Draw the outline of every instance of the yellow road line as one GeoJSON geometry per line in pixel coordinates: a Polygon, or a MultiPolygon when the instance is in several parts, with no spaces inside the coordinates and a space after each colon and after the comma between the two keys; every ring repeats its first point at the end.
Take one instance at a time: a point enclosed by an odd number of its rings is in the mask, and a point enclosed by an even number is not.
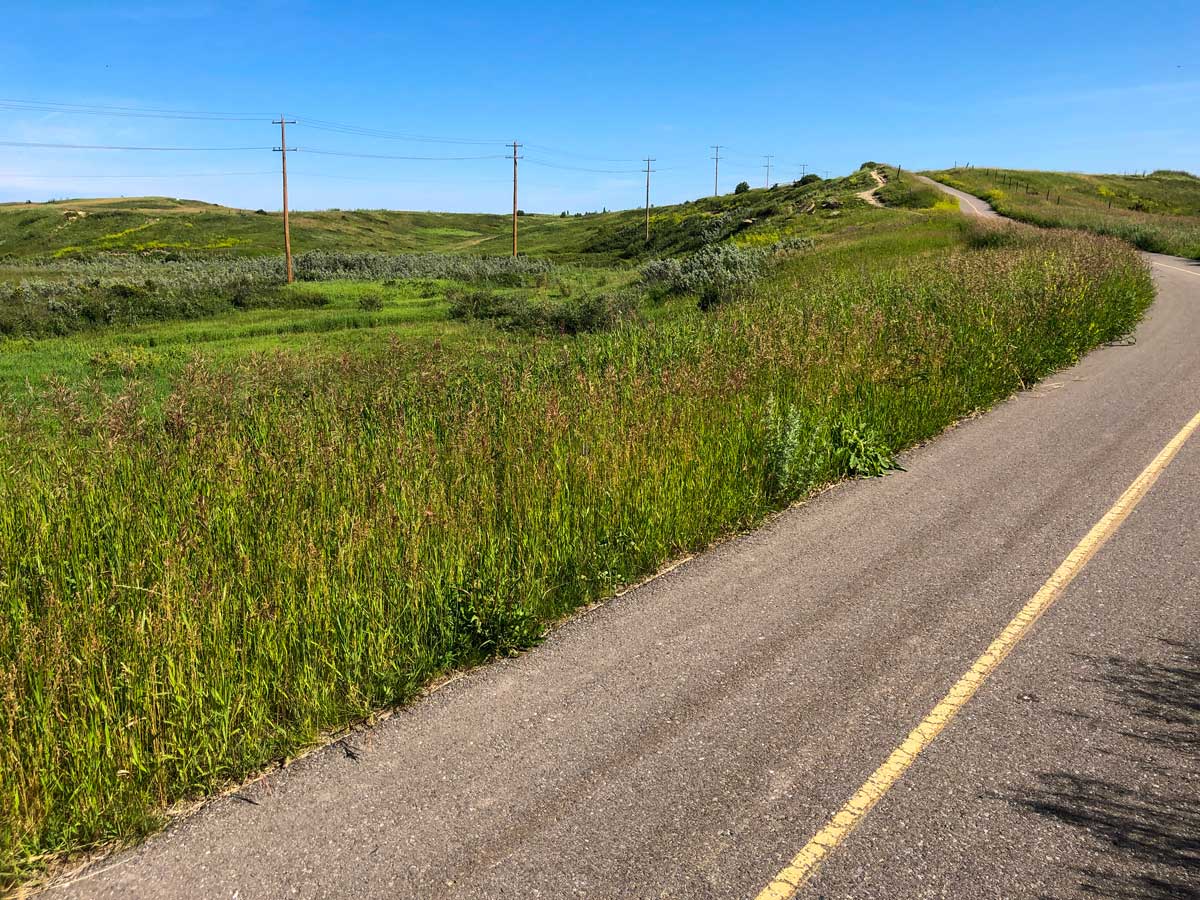
{"type": "Polygon", "coordinates": [[[826,857],[838,847],[878,802],[912,765],[922,750],[928,747],[1072,581],[1087,563],[1115,532],[1146,494],[1192,433],[1200,427],[1198,412],[1161,451],[1079,543],[1033,597],[943,698],[863,785],[758,896],[757,900],[789,900],[810,880],[826,857]]]}
{"type": "Polygon", "coordinates": [[[973,200],[964,195],[958,195],[958,199],[959,199],[965,202],[975,215],[983,217],[984,213],[983,208],[977,207],[973,200]]]}
{"type": "Polygon", "coordinates": [[[1200,277],[1200,271],[1194,271],[1180,267],[1161,262],[1157,260],[1151,260],[1152,264],[1165,268],[1172,269],[1187,274],[1200,277]]]}

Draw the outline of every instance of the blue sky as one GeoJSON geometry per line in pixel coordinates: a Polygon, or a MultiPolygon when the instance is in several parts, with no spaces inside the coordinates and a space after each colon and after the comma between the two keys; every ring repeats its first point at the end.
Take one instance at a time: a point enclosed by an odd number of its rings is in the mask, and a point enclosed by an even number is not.
{"type": "Polygon", "coordinates": [[[653,199],[666,204],[712,191],[711,144],[723,144],[722,191],[740,181],[763,182],[763,154],[774,154],[773,180],[792,180],[802,169],[843,173],[872,158],[921,169],[968,161],[983,165],[1103,171],[1178,168],[1200,171],[1200,3],[911,3],[815,5],[796,3],[461,2],[454,4],[267,2],[11,2],[0,36],[0,95],[9,100],[232,113],[236,121],[161,119],[0,107],[0,142],[268,148],[225,152],[129,152],[0,146],[0,200],[155,194],[197,198],[251,208],[279,208],[277,128],[268,121],[282,112],[302,121],[289,132],[292,205],[297,208],[357,207],[501,211],[511,206],[511,164],[500,158],[420,161],[321,155],[311,151],[408,156],[502,156],[505,141],[522,140],[521,206],[534,212],[634,207],[644,199],[640,157],[656,157],[653,199]],[[399,134],[459,139],[470,144],[399,140],[315,128],[313,119],[399,134]]]}

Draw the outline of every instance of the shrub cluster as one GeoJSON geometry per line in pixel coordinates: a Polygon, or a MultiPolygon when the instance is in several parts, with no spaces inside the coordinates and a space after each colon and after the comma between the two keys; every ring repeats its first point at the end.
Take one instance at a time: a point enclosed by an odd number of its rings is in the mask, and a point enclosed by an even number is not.
{"type": "Polygon", "coordinates": [[[720,304],[749,296],[773,254],[809,249],[815,244],[811,238],[800,236],[786,236],[768,247],[742,247],[726,243],[713,245],[683,257],[650,260],[641,267],[641,282],[652,295],[695,294],[701,309],[709,309],[720,304]]]}
{"type": "Polygon", "coordinates": [[[654,260],[642,268],[642,282],[653,291],[663,294],[696,294],[701,309],[708,309],[722,303],[744,298],[750,294],[764,267],[769,253],[759,248],[742,248],[729,244],[716,244],[679,259],[654,260]]]}
{"type": "Polygon", "coordinates": [[[558,334],[573,335],[607,330],[635,315],[639,298],[638,292],[630,289],[589,293],[577,298],[565,297],[554,299],[501,293],[479,289],[466,290],[453,289],[447,293],[451,318],[470,320],[489,321],[503,329],[528,333],[558,334]]]}
{"type": "MultiPolygon", "coordinates": [[[[284,260],[278,257],[222,257],[178,254],[112,254],[76,260],[33,261],[23,264],[35,271],[44,269],[47,276],[0,283],[0,336],[42,336],[63,335],[91,328],[161,320],[198,318],[237,308],[308,305],[325,301],[279,290],[285,278],[284,260]]],[[[315,251],[295,256],[295,276],[301,281],[427,279],[449,279],[503,286],[521,285],[545,277],[556,269],[553,263],[543,259],[484,256],[451,256],[433,253],[413,254],[345,253],[315,251]]]]}

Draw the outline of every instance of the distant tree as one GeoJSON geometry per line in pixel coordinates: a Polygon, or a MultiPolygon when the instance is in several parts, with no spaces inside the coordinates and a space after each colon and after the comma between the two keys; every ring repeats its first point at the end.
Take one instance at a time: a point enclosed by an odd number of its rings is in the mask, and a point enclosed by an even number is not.
{"type": "Polygon", "coordinates": [[[518,209],[516,214],[518,215],[516,216],[525,216],[526,212],[522,209],[518,209]]]}
{"type": "Polygon", "coordinates": [[[823,180],[817,175],[813,173],[809,173],[802,177],[799,182],[802,186],[819,182],[823,180]]]}
{"type": "Polygon", "coordinates": [[[750,187],[749,182],[743,181],[738,183],[734,191],[735,194],[741,194],[749,191],[750,187]]]}
{"type": "Polygon", "coordinates": [[[563,210],[560,214],[560,218],[564,218],[568,217],[568,212],[563,210]]]}

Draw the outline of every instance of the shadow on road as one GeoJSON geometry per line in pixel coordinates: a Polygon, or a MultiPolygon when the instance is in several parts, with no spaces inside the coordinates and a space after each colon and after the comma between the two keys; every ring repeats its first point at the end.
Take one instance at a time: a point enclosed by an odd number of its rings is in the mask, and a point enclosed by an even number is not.
{"type": "Polygon", "coordinates": [[[1023,797],[1009,797],[1010,802],[1033,813],[1082,830],[1107,847],[1107,864],[1101,869],[1078,869],[1080,895],[1113,898],[1200,898],[1200,688],[1200,645],[1160,639],[1156,662],[1112,657],[1089,658],[1097,665],[1095,680],[1104,686],[1109,702],[1128,713],[1118,718],[1129,724],[1116,733],[1130,740],[1121,741],[1122,772],[1130,775],[1119,783],[1063,772],[1046,772],[1038,774],[1039,787],[1023,797]],[[1129,750],[1141,746],[1141,754],[1129,750]]]}

